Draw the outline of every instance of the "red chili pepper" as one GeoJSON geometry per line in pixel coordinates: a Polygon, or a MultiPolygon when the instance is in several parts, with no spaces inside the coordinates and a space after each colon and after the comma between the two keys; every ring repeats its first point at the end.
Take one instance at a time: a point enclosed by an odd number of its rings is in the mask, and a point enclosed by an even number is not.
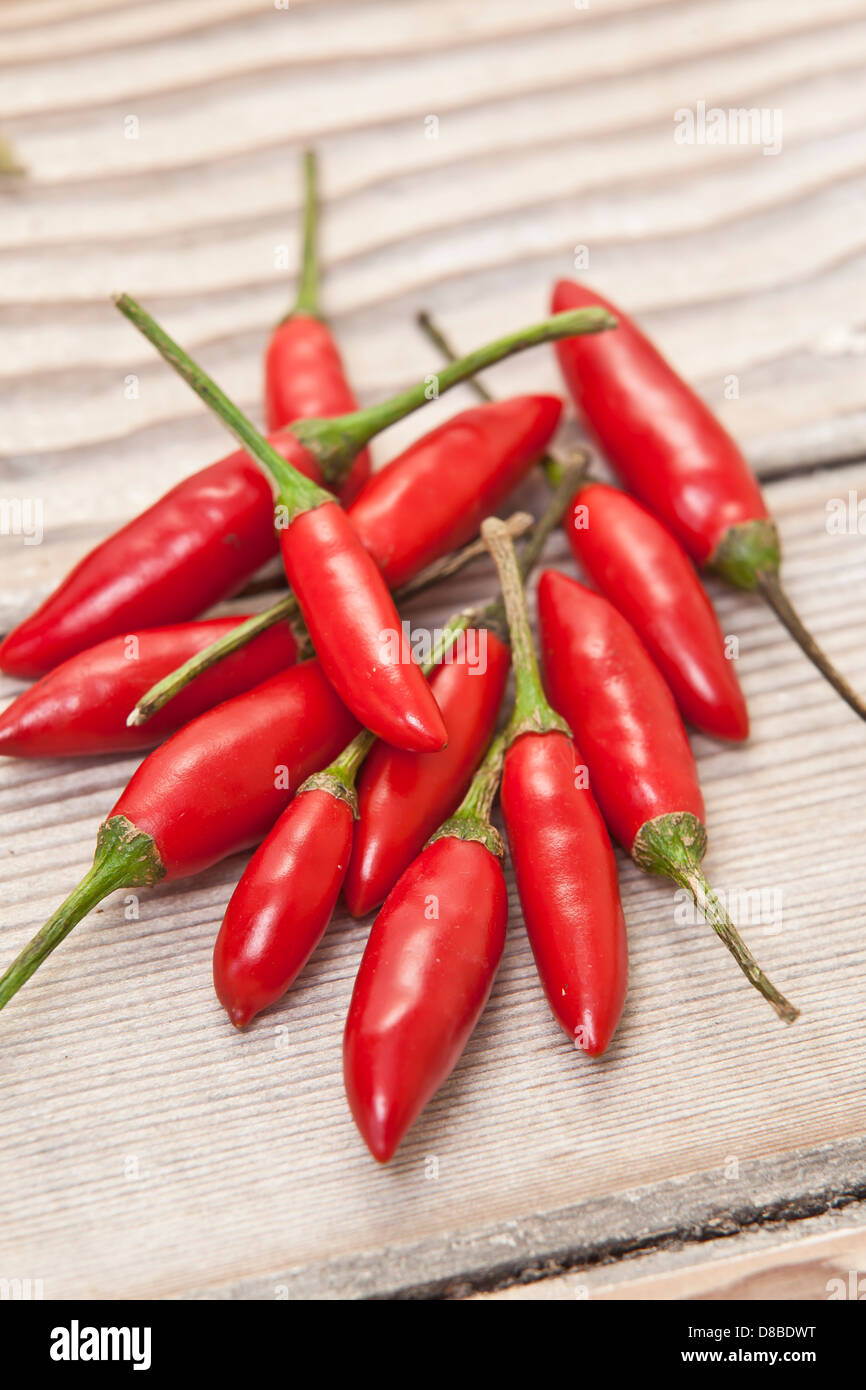
{"type": "Polygon", "coordinates": [[[245,453],[239,451],[179,484],[152,506],[89,552],[33,614],[18,625],[0,645],[0,669],[19,678],[36,677],[107,638],[192,618],[242,586],[278,549],[273,522],[273,497],[269,480],[245,453]]]}
{"type": "Polygon", "coordinates": [[[521,396],[463,411],[411,445],[407,450],[371,478],[347,513],[391,588],[399,587],[433,561],[464,544],[542,456],[557,427],[563,403],[554,396],[521,396]]]}
{"type": "Polygon", "coordinates": [[[448,743],[444,752],[415,755],[379,742],[365,760],[358,782],[359,815],[343,892],[349,911],[358,918],[378,907],[442,821],[453,812],[467,790],[474,771],[492,735],[505,688],[510,661],[510,651],[490,627],[477,636],[467,633],[467,643],[486,642],[484,669],[465,660],[437,666],[430,683],[446,724],[448,743]]]}
{"type": "MultiPolygon", "coordinates": [[[[343,415],[358,410],[358,403],[347,381],[339,350],[331,332],[321,318],[318,297],[317,215],[317,170],[315,152],[307,151],[304,156],[304,175],[305,189],[303,258],[298,295],[293,309],[274,329],[267,348],[265,360],[265,395],[268,431],[275,431],[301,418],[326,417],[343,415]]],[[[346,506],[354,498],[371,473],[370,451],[362,449],[355,459],[340,491],[341,500],[346,506]]]]}
{"type": "Polygon", "coordinates": [[[587,767],[590,786],[611,831],[642,869],[670,878],[688,891],[751,981],[788,1023],[798,1014],[766,979],[702,873],[701,862],[707,847],[704,803],[690,746],[669,688],[629,623],[606,599],[556,571],[544,571],[537,589],[545,683],[554,707],[570,724],[587,767]]]}
{"type": "Polygon", "coordinates": [[[687,555],[670,532],[649,512],[627,494],[595,482],[579,491],[563,523],[574,555],[601,592],[623,613],[641,638],[668,683],[684,717],[697,728],[723,739],[740,740],[747,738],[750,726],[745,702],[732,662],[725,656],[725,641],[712,605],[687,555]]]}
{"type": "Polygon", "coordinates": [[[335,694],[317,662],[309,660],[198,717],[150,754],[140,765],[100,829],[94,863],[82,881],[0,979],[0,1009],[87,913],[116,888],[139,886],[191,876],[262,839],[303,780],[334,757],[358,729],[356,723],[335,694]]]}
{"type": "Polygon", "coordinates": [[[353,804],[334,777],[331,785],[323,785],[323,773],[303,785],[249,863],[230,900],[215,945],[213,967],[215,991],[235,1027],[244,1027],[258,1013],[281,998],[305,965],[331,920],[348,862],[353,837],[353,804]]]}
{"type": "Polygon", "coordinates": [[[532,643],[526,607],[512,545],[499,521],[487,520],[481,528],[498,568],[508,614],[517,687],[515,710],[509,727],[501,794],[502,811],[524,917],[539,974],[553,1014],[575,1044],[592,1055],[603,1054],[612,1039],[624,1005],[627,983],[627,938],[612,847],[592,793],[581,777],[581,760],[566,725],[544,698],[532,643]]]}
{"type": "Polygon", "coordinates": [[[241,619],[234,616],[156,629],[111,638],[61,664],[13,700],[0,715],[0,755],[23,757],[61,757],[116,753],[152,747],[198,715],[295,664],[299,644],[289,624],[284,621],[256,637],[243,652],[231,656],[213,668],[146,724],[128,728],[127,716],[141,695],[176,666],[234,630],[241,619]]]}
{"type": "Polygon", "coordinates": [[[417,1116],[453,1070],[486,1004],[504,948],[509,902],[500,860],[503,851],[500,838],[489,822],[489,811],[498,781],[502,742],[495,744],[455,816],[444,823],[418,858],[404,871],[374,923],[355,984],[344,1036],[344,1077],[347,1096],[357,1126],[374,1159],[387,1163],[417,1116]]]}
{"type": "Polygon", "coordinates": [[[626,484],[666,523],[698,565],[707,565],[737,588],[759,592],[807,655],[837,692],[865,720],[866,706],[806,630],[782,587],[779,575],[781,556],[780,540],[756,479],[738,446],[701,399],[674,370],[632,321],[596,292],[569,281],[560,281],[553,292],[555,310],[577,309],[584,304],[602,304],[619,319],[617,330],[596,344],[575,338],[557,345],[559,363],[583,421],[626,484]]]}

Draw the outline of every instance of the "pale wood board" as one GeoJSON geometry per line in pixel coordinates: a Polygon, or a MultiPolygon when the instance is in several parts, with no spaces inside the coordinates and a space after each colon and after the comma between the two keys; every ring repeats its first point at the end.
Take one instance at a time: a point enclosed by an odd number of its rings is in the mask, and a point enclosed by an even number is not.
{"type": "MultiPolygon", "coordinates": [[[[791,596],[855,685],[866,690],[866,539],[827,533],[827,501],[866,491],[864,452],[864,5],[853,0],[605,3],[306,3],[281,13],[262,0],[128,4],[96,0],[0,4],[0,128],[30,172],[0,187],[0,496],[44,501],[44,544],[1,538],[0,629],[22,617],[89,545],[190,470],[225,450],[225,437],[107,303],[112,290],[133,291],[258,415],[261,345],[292,290],[274,255],[298,236],[297,152],[312,139],[322,150],[327,307],[363,400],[381,399],[434,365],[410,318],[426,302],[466,347],[543,313],[552,279],[571,272],[575,246],[589,246],[589,279],[634,309],[748,449],[781,524],[791,596]],[[784,150],[674,144],[673,113],[698,101],[782,109],[784,150]],[[124,139],[125,116],[139,117],[139,139],[124,139]],[[139,376],[140,399],[125,398],[127,375],[139,376]],[[429,115],[439,115],[439,140],[424,138],[429,115]]],[[[349,1296],[491,1288],[545,1268],[576,1268],[602,1297],[698,1294],[785,1264],[789,1244],[831,1237],[814,1213],[850,1204],[840,1260],[863,1261],[854,1202],[863,1196],[866,738],[758,601],[711,586],[725,631],[740,637],[739,669],[754,721],[750,745],[735,750],[695,737],[710,815],[709,872],[721,889],[781,893],[782,924],[748,923],[749,940],[804,1016],[787,1031],[750,992],[708,929],[676,922],[672,891],[622,865],[633,960],[629,1009],[608,1061],[592,1066],[559,1035],[540,996],[514,896],[509,946],[490,1007],[462,1062],[387,1172],[375,1169],[356,1136],[342,1096],[339,1035],[366,928],[339,915],[300,984],[249,1036],[232,1034],[213,997],[208,969],[213,936],[243,861],[227,862],[196,883],[142,894],[139,920],[125,921],[121,894],[73,935],[3,1017],[1,1277],[43,1278],[46,1296],[349,1296]],[[729,1205],[731,1239],[752,1242],[717,1282],[702,1272],[689,1237],[729,1205]],[[788,1195],[794,1212],[784,1239],[769,1216],[788,1195]],[[744,1174],[734,1200],[721,1173],[733,1157],[744,1174]]],[[[86,868],[96,827],[135,764],[117,759],[0,767],[0,869],[4,958],[12,954],[86,868]]],[[[551,353],[536,352],[490,377],[499,390],[560,389],[551,353]]],[[[492,587],[484,564],[410,612],[428,622],[492,587]]],[[[379,461],[469,399],[464,391],[392,430],[376,447],[379,461]]],[[[534,484],[515,501],[542,503],[534,484]]],[[[569,564],[559,538],[550,560],[569,564]]]]}

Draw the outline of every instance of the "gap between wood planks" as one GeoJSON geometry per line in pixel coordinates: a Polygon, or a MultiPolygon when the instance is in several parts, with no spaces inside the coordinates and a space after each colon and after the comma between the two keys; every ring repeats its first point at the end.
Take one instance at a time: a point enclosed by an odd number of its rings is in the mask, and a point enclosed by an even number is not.
{"type": "Polygon", "coordinates": [[[698,1246],[723,1239],[731,1239],[759,1230],[773,1231],[866,1201],[866,1180],[842,1191],[830,1189],[777,1200],[758,1209],[741,1208],[708,1217],[704,1223],[672,1227],[642,1238],[613,1238],[584,1248],[577,1244],[566,1251],[557,1251],[535,1257],[518,1266],[501,1265],[483,1273],[405,1289],[386,1295],[375,1295],[368,1301],[395,1300],[403,1301],[458,1300],[479,1293],[496,1292],[506,1288],[540,1282],[580,1269],[595,1268],[642,1256],[698,1246]]]}

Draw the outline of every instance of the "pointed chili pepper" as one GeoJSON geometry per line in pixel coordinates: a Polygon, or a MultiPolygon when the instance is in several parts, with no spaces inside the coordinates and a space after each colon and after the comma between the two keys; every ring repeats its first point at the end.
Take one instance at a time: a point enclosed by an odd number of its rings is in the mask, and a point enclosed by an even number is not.
{"type": "Polygon", "coordinates": [[[539,579],[538,602],[545,683],[555,709],[570,723],[589,774],[589,782],[610,830],[643,870],[669,878],[687,890],[755,988],[769,1001],[782,1019],[792,1023],[798,1013],[766,978],[704,876],[701,865],[707,846],[704,803],[688,738],[667,685],[627,620],[606,599],[556,571],[546,570],[539,579]]]}
{"type": "Polygon", "coordinates": [[[593,795],[582,775],[582,762],[567,725],[548,703],[543,692],[531,636],[525,598],[512,542],[493,518],[481,527],[498,569],[509,622],[517,693],[514,713],[509,724],[501,793],[502,810],[524,918],[539,974],[553,1014],[569,1038],[593,1056],[604,1052],[612,1039],[624,1005],[627,983],[627,938],[612,847],[593,795]]]}
{"type": "Polygon", "coordinates": [[[0,978],[1,1009],[80,920],[113,890],[175,880],[199,873],[216,862],[261,840],[303,780],[327,763],[357,730],[357,725],[327,681],[318,662],[308,660],[201,715],[148,755],[131,779],[99,831],[94,864],[77,887],[0,978]]]}
{"type": "Polygon", "coordinates": [[[581,418],[628,487],[663,520],[698,565],[707,566],[735,587],[760,593],[819,671],[858,715],[866,720],[866,706],[804,627],[780,581],[780,540],[757,481],[738,446],[701,399],[674,370],[639,329],[608,301],[587,287],[560,280],[551,300],[556,310],[578,309],[583,304],[603,304],[620,320],[617,330],[596,347],[576,339],[559,344],[556,353],[581,418]]]}
{"type": "Polygon", "coordinates": [[[563,523],[574,555],[600,591],[624,614],[643,642],[668,683],[684,718],[701,730],[723,739],[742,740],[749,735],[748,713],[733,663],[725,655],[725,641],[714,609],[689,558],[670,531],[640,504],[623,492],[595,482],[580,489],[563,523]]]}
{"type": "Polygon", "coordinates": [[[0,645],[0,669],[17,678],[36,678],[63,662],[109,638],[191,619],[244,586],[247,579],[279,550],[274,528],[272,490],[266,476],[242,450],[187,478],[88,553],[30,616],[15,627],[0,645]]]}
{"type": "Polygon", "coordinates": [[[234,630],[239,620],[235,616],[161,628],[109,639],[65,661],[13,700],[0,715],[0,755],[23,757],[64,757],[126,752],[155,745],[206,710],[249,689],[294,664],[298,653],[298,640],[286,620],[259,635],[245,651],[218,665],[149,723],[140,727],[127,726],[129,707],[164,674],[234,630]]]}
{"type": "Polygon", "coordinates": [[[236,1027],[246,1026],[257,1013],[280,999],[301,971],[330,923],[349,860],[357,802],[354,786],[355,772],[372,742],[372,735],[363,730],[336,761],[304,782],[246,868],[230,900],[214,947],[213,974],[216,993],[236,1027]]]}
{"type": "Polygon", "coordinates": [[[375,921],[358,971],[344,1033],[344,1079],[348,1101],[357,1126],[374,1159],[387,1163],[419,1114],[454,1069],[486,1004],[504,948],[509,902],[501,862],[503,843],[488,820],[502,761],[502,740],[496,740],[456,814],[441,826],[422,853],[404,872],[375,921]]]}
{"type": "MultiPolygon", "coordinates": [[[[305,193],[302,267],[298,292],[294,306],[275,328],[269,340],[265,358],[265,395],[267,427],[272,433],[300,418],[339,416],[358,410],[358,403],[348,384],[337,344],[320,312],[318,286],[317,223],[317,159],[314,151],[305,151],[303,164],[305,193]]],[[[371,464],[369,451],[365,447],[357,454],[339,491],[340,499],[345,506],[352,501],[370,474],[371,464]]]]}
{"type": "MultiPolygon", "coordinates": [[[[429,688],[415,664],[382,575],[343,512],[329,497],[277,454],[211,380],[134,301],[123,295],[116,304],[277,482],[282,548],[285,569],[325,672],[349,707],[371,731],[397,745],[427,752],[445,745],[445,727],[429,688]]],[[[476,370],[493,355],[499,357],[524,345],[569,331],[568,316],[521,332],[444,369],[439,378],[453,384],[459,374],[476,370]]],[[[369,411],[331,421],[300,421],[291,428],[302,440],[321,439],[324,430],[345,454],[347,436],[358,448],[370,435],[369,411]]],[[[429,390],[422,384],[376,409],[395,420],[423,403],[429,390]]],[[[610,321],[585,310],[577,325],[597,330],[610,321]]]]}
{"type": "MultiPolygon", "coordinates": [[[[667,679],[685,717],[697,727],[718,737],[736,740],[748,737],[748,712],[732,663],[726,659],[723,636],[711,603],[686,554],[670,531],[629,496],[592,481],[584,485],[563,524],[575,556],[602,591],[629,618],[667,679]]],[[[418,313],[418,324],[447,360],[454,360],[455,350],[428,312],[418,313]]],[[[542,463],[549,482],[554,486],[561,474],[560,462],[549,457],[542,463]]],[[[469,384],[484,401],[493,399],[476,377],[469,384]]]]}

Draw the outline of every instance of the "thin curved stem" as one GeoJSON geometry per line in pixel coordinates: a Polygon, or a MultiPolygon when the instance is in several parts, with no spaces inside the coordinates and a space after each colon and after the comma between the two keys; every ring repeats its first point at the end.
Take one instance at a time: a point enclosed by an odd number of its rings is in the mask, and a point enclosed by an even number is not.
{"type": "MultiPolygon", "coordinates": [[[[152,686],[141,698],[127,717],[127,727],[137,727],[145,724],[194,680],[222,660],[247,645],[262,633],[283,620],[300,626],[302,622],[299,606],[292,593],[261,613],[247,618],[226,634],[204,648],[152,686]]],[[[300,645],[306,636],[306,629],[298,635],[300,645]]]]}
{"type": "Polygon", "coordinates": [[[292,516],[333,500],[332,495],[312,482],[289,463],[278,453],[208,375],[156,322],[134,299],[125,294],[115,297],[116,307],[151,343],[165,360],[219,418],[229,431],[250,454],[276,481],[283,500],[292,516]]]}
{"type": "Polygon", "coordinates": [[[812,636],[801,620],[783,587],[778,572],[762,571],[758,578],[757,589],[804,653],[832,687],[860,718],[866,720],[866,704],[837,669],[812,636]]]}
{"type": "Polygon", "coordinates": [[[694,865],[671,875],[691,894],[703,916],[727,948],[750,983],[771,1005],[782,1020],[787,1023],[793,1023],[799,1015],[799,1010],[788,1001],[766,976],[722,905],[700,867],[694,865]]]}
{"type": "MultiPolygon", "coordinates": [[[[459,359],[450,362],[438,372],[385,402],[349,416],[338,417],[331,423],[337,430],[349,435],[360,450],[373,436],[451,388],[473,377],[478,372],[506,358],[535,346],[578,335],[600,332],[616,327],[617,321],[610,313],[599,306],[591,306],[582,309],[567,311],[493,341],[459,359]]],[[[296,432],[304,443],[306,427],[304,422],[298,422],[296,432]]]]}
{"type": "Polygon", "coordinates": [[[464,798],[452,817],[489,821],[492,808],[499,786],[506,749],[506,737],[503,733],[496,736],[491,743],[481,765],[476,772],[464,798]]]}

